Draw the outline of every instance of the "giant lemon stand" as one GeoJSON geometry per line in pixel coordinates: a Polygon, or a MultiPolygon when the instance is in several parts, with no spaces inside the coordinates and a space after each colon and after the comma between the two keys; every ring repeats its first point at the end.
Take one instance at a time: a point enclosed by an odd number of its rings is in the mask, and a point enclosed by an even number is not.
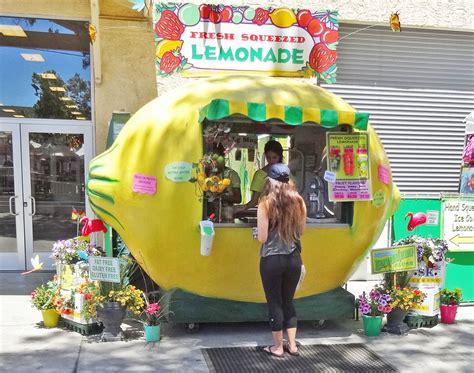
{"type": "Polygon", "coordinates": [[[185,323],[191,330],[203,322],[267,321],[267,309],[259,272],[259,243],[252,238],[252,227],[216,227],[211,256],[200,256],[200,236],[199,223],[202,219],[203,206],[195,191],[195,183],[175,183],[165,177],[165,165],[179,161],[194,163],[203,156],[201,122],[206,118],[214,120],[237,114],[245,115],[253,120],[279,119],[294,126],[305,122],[329,128],[344,124],[351,124],[353,132],[364,130],[368,131],[372,190],[384,195],[381,202],[367,201],[354,201],[350,223],[330,226],[314,224],[308,225],[302,238],[302,258],[306,268],[306,278],[294,297],[299,320],[320,320],[352,318],[354,314],[354,296],[341,287],[379,237],[387,220],[399,205],[399,193],[391,178],[382,182],[377,176],[379,164],[389,169],[389,163],[382,145],[373,128],[362,121],[352,107],[337,96],[315,85],[275,78],[263,77],[236,76],[214,78],[192,82],[152,101],[135,113],[123,128],[111,147],[91,161],[87,190],[91,206],[97,216],[116,230],[141,266],[164,292],[174,289],[170,301],[170,322],[185,323]],[[156,178],[156,193],[133,192],[134,175],[145,175],[156,178]]]}

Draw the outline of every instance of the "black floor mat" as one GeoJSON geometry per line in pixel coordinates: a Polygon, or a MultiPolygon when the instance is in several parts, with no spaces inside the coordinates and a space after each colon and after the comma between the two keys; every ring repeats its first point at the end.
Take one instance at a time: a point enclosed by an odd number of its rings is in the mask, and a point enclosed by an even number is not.
{"type": "Polygon", "coordinates": [[[320,344],[316,345],[303,345],[299,347],[300,356],[294,357],[286,353],[284,358],[274,357],[262,351],[262,347],[238,347],[202,349],[206,362],[211,373],[276,372],[323,372],[327,373],[340,372],[397,372],[396,368],[389,364],[363,344],[341,344],[325,345],[320,344]]]}

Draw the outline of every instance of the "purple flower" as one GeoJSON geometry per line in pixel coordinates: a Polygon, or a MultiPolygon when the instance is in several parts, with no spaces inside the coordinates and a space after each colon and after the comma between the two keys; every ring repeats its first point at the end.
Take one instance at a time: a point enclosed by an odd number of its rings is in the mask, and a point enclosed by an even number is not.
{"type": "Polygon", "coordinates": [[[376,290],[372,290],[369,294],[370,298],[374,300],[378,300],[379,299],[381,294],[380,293],[380,292],[376,290]]]}
{"type": "Polygon", "coordinates": [[[382,306],[383,306],[383,307],[387,305],[387,301],[384,299],[380,298],[378,301],[379,307],[382,306]]]}

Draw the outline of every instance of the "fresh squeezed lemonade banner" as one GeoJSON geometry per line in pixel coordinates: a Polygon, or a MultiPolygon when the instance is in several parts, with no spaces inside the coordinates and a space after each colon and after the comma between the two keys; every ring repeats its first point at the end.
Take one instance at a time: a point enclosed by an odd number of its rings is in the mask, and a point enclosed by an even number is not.
{"type": "Polygon", "coordinates": [[[294,77],[319,77],[327,83],[335,83],[337,66],[338,23],[336,11],[316,11],[305,9],[298,9],[263,7],[253,8],[246,6],[214,5],[203,4],[199,6],[194,4],[168,3],[154,3],[154,26],[156,45],[156,57],[157,77],[165,77],[179,72],[186,76],[209,76],[218,73],[244,72],[264,75],[294,77]]]}

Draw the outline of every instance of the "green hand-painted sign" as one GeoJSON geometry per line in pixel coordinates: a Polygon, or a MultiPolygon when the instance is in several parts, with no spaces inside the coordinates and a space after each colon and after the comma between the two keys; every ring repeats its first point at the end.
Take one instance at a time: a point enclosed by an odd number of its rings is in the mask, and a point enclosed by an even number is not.
{"type": "Polygon", "coordinates": [[[414,270],[417,268],[417,254],[415,246],[409,245],[404,246],[399,246],[372,250],[371,254],[372,274],[377,274],[389,272],[394,272],[414,270]]]}

